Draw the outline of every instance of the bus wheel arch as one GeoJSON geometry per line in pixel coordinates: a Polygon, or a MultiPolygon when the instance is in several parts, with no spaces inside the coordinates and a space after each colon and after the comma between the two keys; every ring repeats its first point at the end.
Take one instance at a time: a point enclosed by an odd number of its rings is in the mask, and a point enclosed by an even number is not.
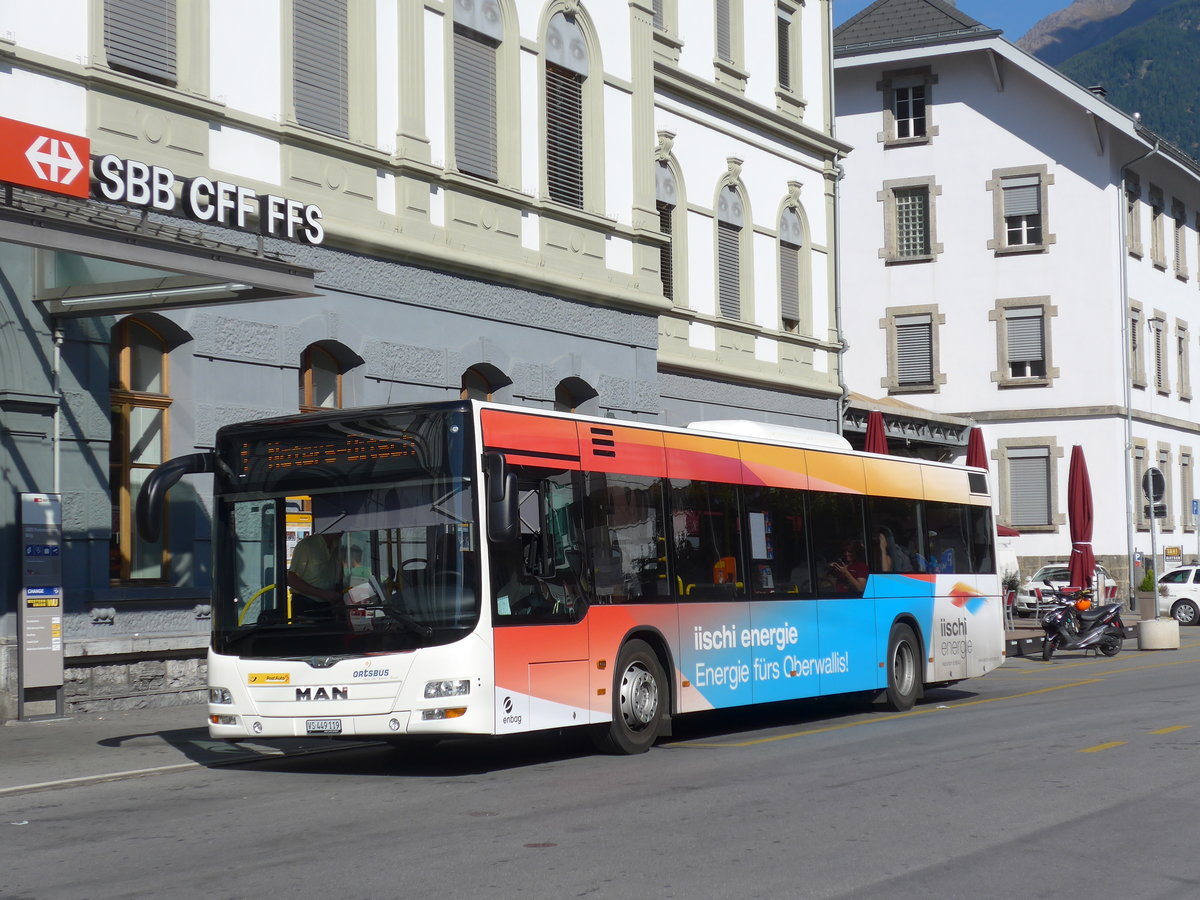
{"type": "Polygon", "coordinates": [[[663,731],[664,722],[668,720],[671,701],[670,683],[662,654],[664,646],[651,634],[635,633],[623,642],[616,658],[611,689],[612,705],[612,721],[593,727],[592,736],[597,747],[604,752],[616,754],[636,754],[648,751],[663,731]]]}
{"type": "Polygon", "coordinates": [[[887,704],[892,710],[900,712],[909,710],[923,694],[924,652],[917,623],[906,615],[895,619],[890,629],[885,664],[887,679],[885,694],[887,704]]]}

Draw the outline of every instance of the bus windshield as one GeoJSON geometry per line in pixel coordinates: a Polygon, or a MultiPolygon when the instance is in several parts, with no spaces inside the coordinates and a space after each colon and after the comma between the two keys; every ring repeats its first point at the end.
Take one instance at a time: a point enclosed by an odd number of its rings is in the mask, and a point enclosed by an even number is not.
{"type": "Polygon", "coordinates": [[[468,421],[459,410],[426,411],[353,422],[342,419],[288,431],[286,441],[273,434],[242,430],[220,437],[218,482],[214,606],[214,650],[250,658],[340,658],[406,650],[454,641],[473,629],[479,617],[479,599],[474,482],[467,467],[468,421]]]}

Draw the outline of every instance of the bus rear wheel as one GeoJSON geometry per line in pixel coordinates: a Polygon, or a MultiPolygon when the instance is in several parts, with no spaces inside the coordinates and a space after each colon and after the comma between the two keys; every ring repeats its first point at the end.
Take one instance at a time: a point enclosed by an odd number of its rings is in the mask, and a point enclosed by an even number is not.
{"type": "Polygon", "coordinates": [[[597,727],[593,734],[597,747],[604,752],[616,754],[635,754],[647,751],[657,739],[668,696],[664,672],[656,655],[648,644],[639,640],[631,640],[621,649],[615,670],[612,691],[612,722],[597,727]]]}
{"type": "Polygon", "coordinates": [[[907,711],[913,707],[921,691],[920,661],[921,657],[918,643],[912,628],[905,624],[897,623],[892,626],[889,638],[887,661],[887,679],[886,700],[888,705],[892,710],[900,712],[907,711]]]}

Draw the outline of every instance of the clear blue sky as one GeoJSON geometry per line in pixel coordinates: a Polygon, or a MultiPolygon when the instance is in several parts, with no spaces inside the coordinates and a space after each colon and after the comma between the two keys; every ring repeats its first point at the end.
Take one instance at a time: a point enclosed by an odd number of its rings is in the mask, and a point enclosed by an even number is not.
{"type": "MultiPolygon", "coordinates": [[[[1002,29],[1007,40],[1015,42],[1033,25],[1047,15],[1070,5],[1071,0],[959,0],[956,4],[961,11],[990,27],[1002,29]]],[[[835,26],[840,24],[869,5],[875,0],[834,0],[834,16],[835,26]]]]}

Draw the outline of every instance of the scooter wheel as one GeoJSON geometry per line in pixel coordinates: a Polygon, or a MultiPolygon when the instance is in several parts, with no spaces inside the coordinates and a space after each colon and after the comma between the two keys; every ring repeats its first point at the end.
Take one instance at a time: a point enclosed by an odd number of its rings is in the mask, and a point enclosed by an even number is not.
{"type": "Polygon", "coordinates": [[[1123,642],[1121,638],[1113,634],[1108,634],[1103,637],[1098,646],[1099,652],[1108,657],[1114,657],[1121,651],[1123,642]]]}
{"type": "Polygon", "coordinates": [[[1055,647],[1054,642],[1047,638],[1048,639],[1043,639],[1042,656],[1043,661],[1049,661],[1054,653],[1055,647]]]}

